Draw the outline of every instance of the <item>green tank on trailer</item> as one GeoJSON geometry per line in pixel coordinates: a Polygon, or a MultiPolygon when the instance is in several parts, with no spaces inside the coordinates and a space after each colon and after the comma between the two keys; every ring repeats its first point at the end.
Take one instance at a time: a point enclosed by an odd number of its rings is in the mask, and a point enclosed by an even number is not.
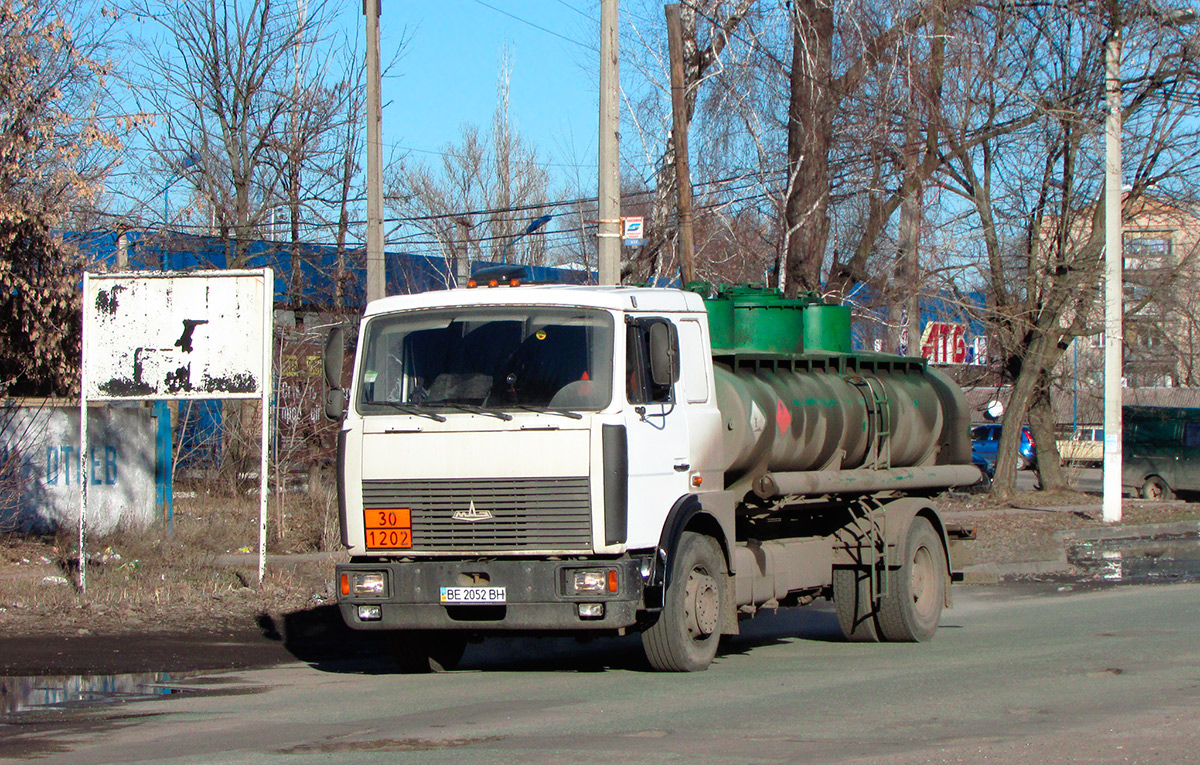
{"type": "MultiPolygon", "coordinates": [[[[895,477],[921,475],[930,486],[951,485],[970,469],[969,410],[961,390],[946,375],[929,367],[924,359],[851,351],[850,308],[826,303],[813,294],[790,300],[773,291],[742,286],[720,292],[705,304],[725,344],[712,344],[718,403],[724,426],[724,447],[728,462],[726,486],[750,485],[760,492],[775,489],[786,474],[841,471],[843,489],[853,491],[857,485],[848,471],[885,471],[895,477]]],[[[865,492],[869,482],[857,482],[865,492]]],[[[804,486],[828,485],[809,481],[804,486]]]]}

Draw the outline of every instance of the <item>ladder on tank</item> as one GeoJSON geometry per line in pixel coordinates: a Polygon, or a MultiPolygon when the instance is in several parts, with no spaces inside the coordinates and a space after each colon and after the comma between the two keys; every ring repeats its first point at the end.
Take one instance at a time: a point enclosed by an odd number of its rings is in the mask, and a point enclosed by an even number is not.
{"type": "Polygon", "coordinates": [[[870,441],[863,468],[876,470],[885,470],[891,467],[890,401],[881,381],[876,378],[857,376],[846,380],[857,388],[865,400],[870,441]]]}

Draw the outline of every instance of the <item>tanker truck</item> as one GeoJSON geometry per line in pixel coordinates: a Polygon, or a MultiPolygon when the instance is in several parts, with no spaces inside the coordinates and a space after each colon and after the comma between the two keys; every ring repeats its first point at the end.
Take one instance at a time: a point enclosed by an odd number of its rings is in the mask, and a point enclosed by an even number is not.
{"type": "Polygon", "coordinates": [[[975,483],[981,475],[971,464],[967,406],[960,388],[921,359],[852,351],[849,308],[747,287],[712,294],[661,288],[528,285],[506,273],[477,275],[468,287],[380,299],[369,304],[360,325],[348,397],[342,390],[343,338],[332,331],[325,353],[326,415],[341,420],[338,460],[341,536],[352,557],[336,568],[339,609],[349,628],[385,631],[403,672],[448,669],[458,662],[468,641],[498,633],[619,635],[638,632],[651,667],[667,671],[702,671],[712,662],[720,639],[758,611],[831,599],[843,634],[852,641],[926,641],[935,634],[954,574],[953,549],[969,532],[946,524],[930,498],[950,487],[975,483]]]}

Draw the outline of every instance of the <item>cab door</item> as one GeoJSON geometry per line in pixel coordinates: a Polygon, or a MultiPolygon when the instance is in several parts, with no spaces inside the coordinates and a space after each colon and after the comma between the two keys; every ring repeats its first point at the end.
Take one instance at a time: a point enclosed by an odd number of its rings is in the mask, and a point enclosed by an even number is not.
{"type": "Polygon", "coordinates": [[[628,447],[628,547],[634,549],[657,545],[665,517],[676,501],[688,491],[690,465],[686,403],[679,394],[679,340],[675,324],[665,317],[629,317],[626,326],[625,404],[623,411],[628,447]]]}

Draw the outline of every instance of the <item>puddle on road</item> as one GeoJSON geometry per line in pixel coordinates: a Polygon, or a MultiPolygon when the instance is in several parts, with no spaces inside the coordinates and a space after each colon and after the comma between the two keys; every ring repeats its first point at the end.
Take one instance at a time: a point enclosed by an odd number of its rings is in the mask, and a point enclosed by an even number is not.
{"type": "Polygon", "coordinates": [[[1067,547],[1067,561],[1082,574],[1094,580],[1125,583],[1190,582],[1200,581],[1200,535],[1190,533],[1181,535],[1171,535],[1139,539],[1118,539],[1078,542],[1067,547]]]}
{"type": "Polygon", "coordinates": [[[48,708],[67,708],[79,705],[123,701],[156,699],[182,692],[189,689],[173,687],[171,674],[162,672],[107,675],[39,676],[0,676],[0,714],[10,714],[48,708]]]}

